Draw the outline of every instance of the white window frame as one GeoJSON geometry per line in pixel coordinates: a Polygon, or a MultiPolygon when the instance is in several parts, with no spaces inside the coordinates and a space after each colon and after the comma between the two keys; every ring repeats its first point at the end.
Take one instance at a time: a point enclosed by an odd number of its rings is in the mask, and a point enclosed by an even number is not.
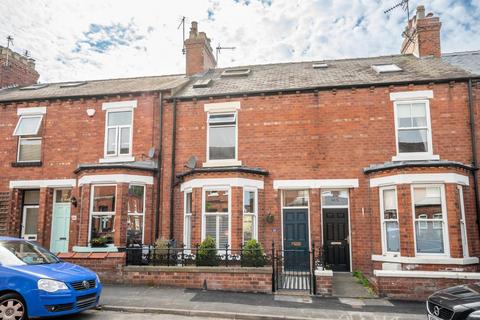
{"type": "Polygon", "coordinates": [[[207,139],[206,143],[207,147],[206,150],[206,154],[207,164],[212,165],[238,165],[238,111],[230,111],[228,112],[207,112],[207,139]],[[234,159],[215,159],[211,160],[209,155],[210,141],[210,124],[209,120],[211,115],[222,115],[225,114],[233,114],[235,119],[235,124],[220,125],[212,124],[216,127],[230,127],[235,126],[235,155],[234,159]]]}
{"type": "MultiPolygon", "coordinates": [[[[23,205],[22,214],[22,225],[21,236],[22,238],[27,240],[36,241],[38,237],[38,215],[37,218],[37,233],[33,234],[27,234],[25,233],[26,227],[26,214],[28,209],[35,209],[35,208],[39,210],[39,204],[35,204],[37,205],[23,205]]],[[[37,213],[40,214],[40,212],[37,213]]]]}
{"type": "Polygon", "coordinates": [[[187,246],[185,247],[189,252],[192,246],[192,237],[191,239],[192,233],[192,228],[193,198],[193,193],[192,189],[188,189],[184,191],[184,210],[183,231],[183,244],[187,246]],[[190,212],[187,212],[187,198],[189,193],[192,200],[192,204],[190,208],[190,212]],[[187,230],[186,225],[186,218],[189,217],[190,219],[190,230],[187,230]],[[187,245],[185,242],[185,238],[186,239],[189,238],[191,242],[187,245]]]}
{"type": "Polygon", "coordinates": [[[249,216],[253,216],[253,230],[252,239],[254,239],[258,241],[258,189],[249,187],[245,187],[244,189],[243,187],[243,195],[242,216],[242,243],[245,243],[244,232],[244,218],[246,215],[249,216]],[[245,210],[245,203],[246,205],[245,198],[245,193],[247,192],[254,192],[254,209],[253,207],[254,212],[250,212],[246,213],[245,210]]]}
{"type": "Polygon", "coordinates": [[[392,157],[392,161],[417,160],[438,160],[439,156],[433,154],[432,132],[431,125],[430,100],[426,99],[412,99],[410,100],[402,100],[394,101],[394,121],[395,127],[396,149],[396,156],[392,157]],[[408,129],[418,128],[427,130],[427,138],[428,150],[425,152],[399,152],[399,139],[398,134],[400,130],[409,130],[406,128],[399,128],[398,119],[398,106],[405,104],[417,104],[421,103],[425,104],[426,116],[426,127],[413,127],[408,129]]]}
{"type": "MultiPolygon", "coordinates": [[[[415,256],[436,256],[444,258],[445,256],[450,257],[449,231],[446,200],[445,189],[445,184],[412,184],[410,189],[411,195],[411,203],[412,217],[414,237],[415,256]],[[419,253],[417,250],[416,227],[416,222],[423,222],[422,219],[416,219],[415,208],[414,189],[423,187],[440,187],[441,198],[442,206],[442,220],[435,220],[434,222],[438,221],[442,223],[443,229],[443,237],[444,253],[419,253]]],[[[424,222],[433,221],[433,219],[428,219],[428,220],[424,222]]]]}
{"type": "Polygon", "coordinates": [[[387,255],[394,256],[392,255],[401,256],[401,242],[398,252],[394,251],[388,251],[387,235],[386,226],[386,222],[397,222],[399,230],[399,238],[400,236],[400,225],[399,221],[398,202],[398,197],[397,190],[396,186],[387,186],[379,188],[380,208],[381,225],[382,247],[382,254],[387,255]],[[395,206],[397,217],[396,219],[385,219],[384,214],[384,192],[389,190],[393,190],[395,193],[395,206]]]}
{"type": "Polygon", "coordinates": [[[42,160],[42,144],[43,140],[42,137],[34,136],[36,137],[27,136],[29,137],[17,136],[19,137],[18,140],[17,153],[16,162],[21,163],[26,163],[41,162],[42,160]],[[24,140],[40,140],[40,156],[38,160],[20,160],[20,150],[21,142],[24,140]]]}
{"type": "Polygon", "coordinates": [[[469,256],[468,239],[468,234],[467,230],[465,212],[464,201],[463,188],[461,185],[457,185],[458,195],[459,199],[460,219],[460,229],[462,242],[463,252],[463,257],[467,259],[470,255],[469,256]]]}
{"type": "MultiPolygon", "coordinates": [[[[135,212],[127,212],[128,217],[129,216],[141,216],[143,217],[142,222],[142,245],[145,241],[144,242],[145,234],[145,225],[146,197],[146,185],[142,184],[132,183],[130,184],[129,185],[129,189],[131,185],[132,186],[143,187],[143,212],[141,213],[135,212]]],[[[127,206],[127,211],[128,211],[128,204],[127,206]]],[[[127,233],[128,231],[128,225],[127,227],[127,233]]],[[[127,241],[128,239],[128,234],[127,236],[127,241]]],[[[115,204],[115,208],[116,210],[116,206],[115,204]]]]}
{"type": "Polygon", "coordinates": [[[21,115],[19,118],[13,134],[13,136],[20,136],[18,137],[25,136],[34,136],[38,135],[43,119],[43,115],[41,114],[32,114],[30,115],[21,115]],[[29,118],[40,118],[40,121],[39,121],[35,131],[36,132],[32,134],[22,135],[17,134],[17,131],[19,127],[22,120],[24,119],[28,119],[29,118]]]}
{"type": "MultiPolygon", "coordinates": [[[[223,215],[228,216],[228,226],[229,230],[228,239],[228,245],[231,246],[232,227],[231,206],[232,205],[231,198],[232,189],[228,186],[221,186],[215,187],[206,187],[202,188],[202,235],[201,233],[202,242],[206,237],[206,215],[215,215],[213,216],[223,215]],[[228,191],[228,213],[219,212],[211,213],[207,213],[205,209],[206,205],[206,191],[228,191]]],[[[216,239],[216,244],[217,250],[221,250],[225,248],[219,248],[219,240],[217,235],[216,239]]],[[[219,224],[217,224],[217,233],[218,235],[219,229],[219,224]]]]}
{"type": "Polygon", "coordinates": [[[114,218],[113,233],[115,233],[115,219],[117,207],[117,202],[118,188],[116,184],[93,184],[95,185],[91,185],[90,194],[90,202],[89,219],[88,240],[88,245],[90,248],[91,235],[92,223],[92,219],[93,215],[98,216],[113,216],[114,218]],[[107,187],[110,186],[114,186],[115,188],[115,211],[113,212],[95,212],[93,211],[94,203],[94,188],[97,187],[107,187]]]}
{"type": "Polygon", "coordinates": [[[133,133],[134,111],[134,107],[130,108],[122,108],[110,109],[106,110],[105,121],[104,146],[104,158],[108,159],[114,158],[113,159],[125,157],[132,157],[133,141],[133,133]],[[119,112],[131,112],[131,121],[130,125],[121,125],[109,126],[108,121],[110,113],[116,113],[119,112]],[[129,154],[120,154],[120,137],[122,128],[130,128],[129,150],[129,154]],[[108,154],[108,131],[113,128],[117,129],[116,130],[115,149],[115,154],[108,154]]]}

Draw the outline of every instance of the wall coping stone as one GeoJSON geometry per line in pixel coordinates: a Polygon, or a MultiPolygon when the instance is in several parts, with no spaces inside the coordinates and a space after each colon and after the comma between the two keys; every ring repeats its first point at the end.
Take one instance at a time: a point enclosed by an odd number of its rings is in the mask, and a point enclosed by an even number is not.
{"type": "Polygon", "coordinates": [[[123,269],[127,272],[163,272],[196,273],[231,273],[242,274],[246,273],[265,274],[271,274],[272,272],[271,267],[258,267],[260,268],[252,267],[214,267],[202,266],[198,267],[194,266],[134,266],[127,266],[123,269]]]}

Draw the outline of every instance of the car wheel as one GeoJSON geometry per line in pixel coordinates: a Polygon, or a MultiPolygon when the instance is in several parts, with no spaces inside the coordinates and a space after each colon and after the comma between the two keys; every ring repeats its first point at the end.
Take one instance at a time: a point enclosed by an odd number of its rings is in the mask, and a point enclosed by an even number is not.
{"type": "Polygon", "coordinates": [[[0,320],[28,320],[26,306],[22,298],[17,294],[13,293],[10,293],[0,296],[0,320]]]}

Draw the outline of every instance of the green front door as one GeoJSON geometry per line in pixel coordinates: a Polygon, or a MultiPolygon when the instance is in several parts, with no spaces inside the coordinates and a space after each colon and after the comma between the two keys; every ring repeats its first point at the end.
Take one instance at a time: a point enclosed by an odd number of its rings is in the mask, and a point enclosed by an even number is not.
{"type": "Polygon", "coordinates": [[[53,253],[68,252],[69,237],[70,215],[70,203],[71,189],[59,189],[55,190],[53,210],[52,223],[51,244],[50,248],[53,253]]]}

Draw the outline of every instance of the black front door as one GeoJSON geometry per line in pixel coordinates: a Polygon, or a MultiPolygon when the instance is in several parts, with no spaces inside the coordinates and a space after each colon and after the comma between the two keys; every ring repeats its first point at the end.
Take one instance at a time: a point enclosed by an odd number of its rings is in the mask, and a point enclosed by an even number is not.
{"type": "Polygon", "coordinates": [[[308,209],[283,209],[283,222],[284,244],[284,267],[285,271],[310,271],[309,256],[309,240],[308,217],[308,209]]]}
{"type": "Polygon", "coordinates": [[[327,264],[331,267],[333,271],[350,271],[349,252],[349,247],[348,238],[349,234],[348,221],[348,208],[329,208],[331,209],[323,208],[323,233],[325,249],[325,259],[327,264]]]}

